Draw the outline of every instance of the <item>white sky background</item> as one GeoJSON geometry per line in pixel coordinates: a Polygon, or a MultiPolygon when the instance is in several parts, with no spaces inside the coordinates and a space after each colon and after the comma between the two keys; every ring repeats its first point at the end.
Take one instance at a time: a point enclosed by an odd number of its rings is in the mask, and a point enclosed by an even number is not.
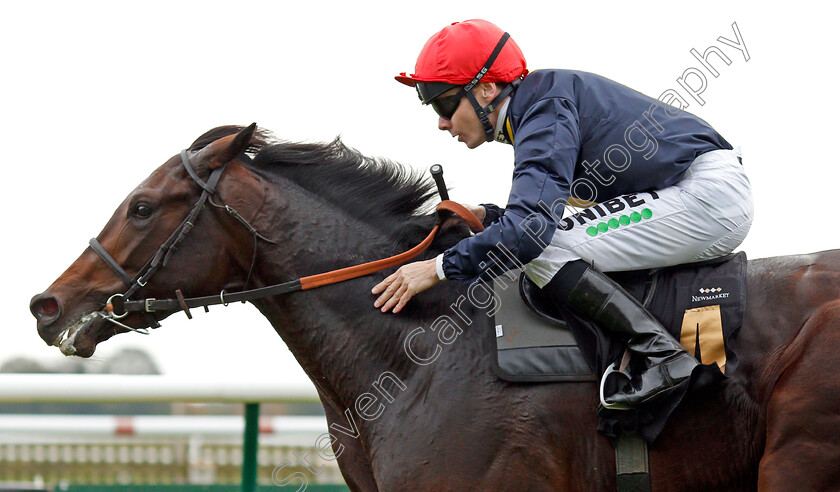
{"type": "MultiPolygon", "coordinates": [[[[511,2],[139,2],[11,2],[0,5],[0,129],[3,164],[3,272],[0,287],[4,318],[0,362],[15,355],[30,356],[53,365],[64,356],[41,341],[28,309],[29,297],[46,289],[81,253],[126,195],[158,166],[215,125],[257,123],[285,140],[328,141],[340,134],[348,145],[370,155],[386,157],[420,169],[442,163],[453,200],[505,204],[509,188],[513,149],[493,142],[471,151],[436,128],[436,114],[420,105],[413,90],[393,81],[400,71],[412,72],[417,54],[429,36],[452,21],[483,16],[510,32],[526,54],[530,68],[569,68],[597,72],[656,98],[667,88],[683,92],[675,80],[689,67],[702,68],[688,50],[718,46],[732,59],[730,67],[712,59],[721,76],[709,78],[703,107],[693,101],[688,110],[707,120],[731,142],[743,146],[745,165],[754,187],[757,219],[743,247],[751,258],[810,252],[840,247],[835,225],[840,161],[831,146],[838,140],[837,11],[826,11],[830,2],[679,3],[511,2]],[[735,40],[731,23],[737,22],[751,59],[716,41],[720,35],[735,40]]],[[[117,349],[141,346],[153,355],[166,373],[202,377],[271,377],[290,382],[306,378],[272,327],[249,305],[196,311],[194,321],[176,313],[150,336],[123,334],[101,345],[90,362],[92,370],[117,349]]]]}

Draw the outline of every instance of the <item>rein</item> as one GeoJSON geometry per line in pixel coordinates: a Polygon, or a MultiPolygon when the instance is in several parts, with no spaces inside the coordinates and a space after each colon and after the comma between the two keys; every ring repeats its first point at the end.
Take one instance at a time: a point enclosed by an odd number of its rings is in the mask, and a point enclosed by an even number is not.
{"type": "MultiPolygon", "coordinates": [[[[207,202],[218,207],[209,197],[215,194],[217,185],[225,166],[214,169],[206,183],[196,174],[184,149],[181,153],[181,160],[189,175],[204,191],[187,217],[162,245],[135,277],[130,277],[120,265],[95,238],[90,240],[91,249],[119,276],[128,287],[127,292],[114,294],[108,299],[102,316],[107,320],[132,331],[148,334],[148,330],[130,327],[118,320],[133,312],[142,313],[151,328],[161,327],[152,313],[183,310],[188,318],[192,319],[190,308],[203,307],[206,311],[210,305],[227,305],[232,302],[245,302],[281,294],[312,289],[368,275],[401,264],[414,258],[426,250],[432,243],[441,226],[441,218],[424,240],[413,248],[402,253],[386,258],[259,288],[230,293],[223,291],[217,295],[191,298],[185,298],[179,288],[174,299],[161,299],[149,298],[138,300],[128,300],[132,295],[147,284],[149,280],[159,269],[167,264],[171,256],[191,230],[195,221],[207,202]]],[[[472,230],[477,233],[483,230],[481,222],[466,208],[455,202],[444,200],[437,206],[436,211],[449,211],[465,220],[472,230]]],[[[255,240],[254,262],[258,238],[273,243],[255,230],[238,212],[227,205],[222,206],[251,232],[255,240]]]]}

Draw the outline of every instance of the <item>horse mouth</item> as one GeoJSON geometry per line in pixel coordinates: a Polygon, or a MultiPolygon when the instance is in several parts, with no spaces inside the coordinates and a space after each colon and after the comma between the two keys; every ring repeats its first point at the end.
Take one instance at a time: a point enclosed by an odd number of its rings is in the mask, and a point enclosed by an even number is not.
{"type": "Polygon", "coordinates": [[[51,345],[58,347],[64,355],[70,356],[74,355],[86,358],[92,356],[98,343],[96,327],[101,325],[106,322],[104,316],[99,311],[94,311],[82,317],[74,323],[57,334],[51,345]]]}

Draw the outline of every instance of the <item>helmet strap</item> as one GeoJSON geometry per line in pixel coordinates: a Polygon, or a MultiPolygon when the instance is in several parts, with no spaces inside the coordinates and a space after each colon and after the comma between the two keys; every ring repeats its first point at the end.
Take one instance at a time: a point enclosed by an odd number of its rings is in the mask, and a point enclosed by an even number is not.
{"type": "Polygon", "coordinates": [[[494,140],[494,128],[489,120],[488,116],[502,100],[513,92],[518,86],[522,78],[517,79],[513,81],[504,89],[500,93],[488,106],[482,107],[472,94],[472,90],[489,70],[501,51],[507,41],[511,37],[509,33],[505,32],[482,68],[472,80],[467,84],[463,88],[477,115],[483,126],[487,142],[494,140]]]}
{"type": "Polygon", "coordinates": [[[512,94],[518,87],[522,80],[521,77],[511,82],[486,106],[482,107],[478,102],[471,90],[466,92],[466,95],[473,107],[484,129],[486,141],[494,141],[495,130],[488,117],[502,102],[505,98],[512,94]]]}

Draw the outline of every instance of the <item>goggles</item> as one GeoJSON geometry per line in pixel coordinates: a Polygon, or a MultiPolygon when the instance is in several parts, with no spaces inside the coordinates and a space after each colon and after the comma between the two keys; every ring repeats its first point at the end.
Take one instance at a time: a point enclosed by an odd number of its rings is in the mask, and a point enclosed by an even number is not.
{"type": "Polygon", "coordinates": [[[446,119],[450,119],[459,105],[461,99],[465,94],[463,89],[452,95],[443,97],[442,94],[457,88],[461,88],[461,86],[444,82],[418,82],[415,87],[422,104],[431,105],[437,114],[446,119]]]}
{"type": "Polygon", "coordinates": [[[460,104],[461,99],[466,95],[465,90],[461,89],[456,92],[456,93],[449,96],[440,96],[430,101],[429,104],[440,117],[447,119],[451,119],[460,104]]]}

